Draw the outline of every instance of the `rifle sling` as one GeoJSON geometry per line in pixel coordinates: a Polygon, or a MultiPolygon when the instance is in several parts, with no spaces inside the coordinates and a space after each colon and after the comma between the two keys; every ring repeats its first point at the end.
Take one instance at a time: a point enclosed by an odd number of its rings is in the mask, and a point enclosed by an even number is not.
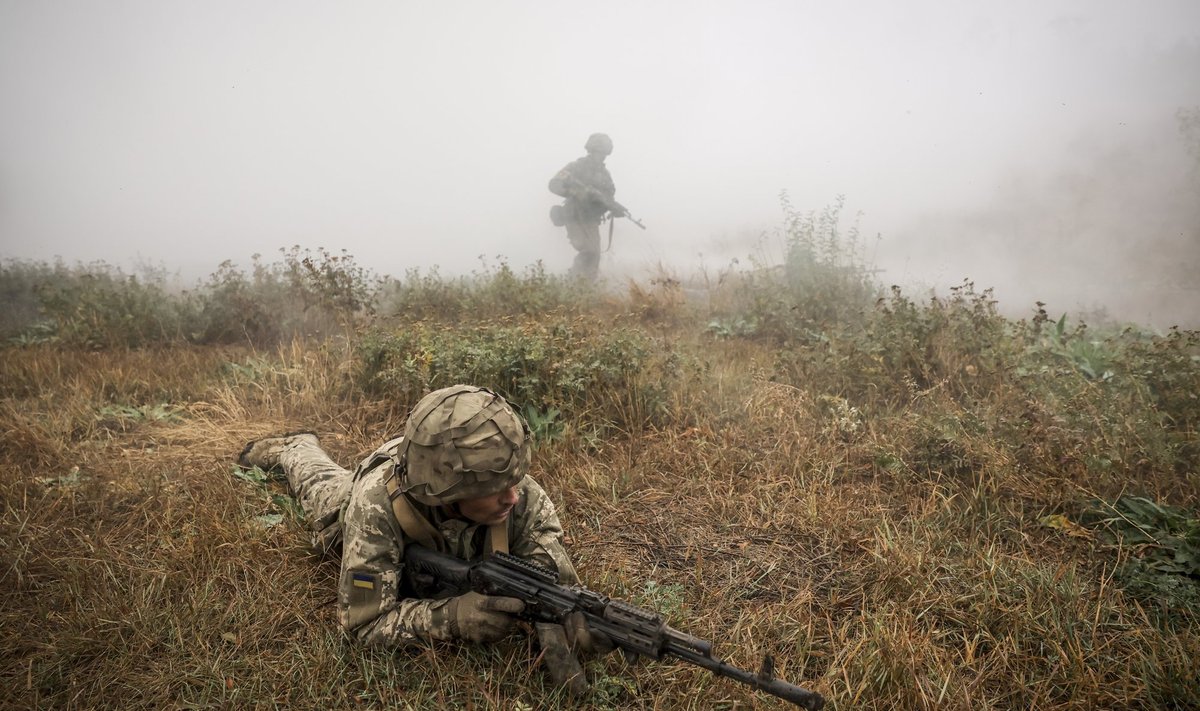
{"type": "Polygon", "coordinates": [[[485,547],[491,554],[500,553],[509,553],[508,518],[503,522],[489,526],[485,539],[485,547]]]}

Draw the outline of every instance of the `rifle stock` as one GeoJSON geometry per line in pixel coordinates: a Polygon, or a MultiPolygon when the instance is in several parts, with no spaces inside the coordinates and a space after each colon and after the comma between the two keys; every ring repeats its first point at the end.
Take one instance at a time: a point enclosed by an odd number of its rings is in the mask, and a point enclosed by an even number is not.
{"type": "Polygon", "coordinates": [[[530,621],[560,623],[572,612],[580,611],[591,628],[608,636],[615,646],[628,653],[658,659],[668,656],[702,667],[717,675],[737,681],[788,701],[802,708],[814,710],[822,708],[824,700],[821,695],[776,678],[773,673],[773,660],[768,656],[758,674],[731,665],[713,656],[711,643],[670,627],[660,615],[620,600],[614,600],[581,586],[560,586],[554,572],[507,554],[498,554],[469,562],[414,544],[405,547],[406,569],[416,584],[461,593],[471,590],[483,594],[518,598],[525,603],[525,611],[519,616],[530,621]]]}

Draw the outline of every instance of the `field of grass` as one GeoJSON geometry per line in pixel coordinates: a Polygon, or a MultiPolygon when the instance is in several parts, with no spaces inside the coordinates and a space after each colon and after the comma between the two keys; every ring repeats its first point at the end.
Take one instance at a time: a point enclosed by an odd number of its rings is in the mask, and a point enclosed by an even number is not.
{"type": "Polygon", "coordinates": [[[616,654],[588,663],[592,694],[578,705],[550,686],[533,647],[523,635],[490,648],[441,644],[397,651],[361,649],[341,634],[335,615],[336,563],[316,558],[285,485],[234,469],[234,458],[247,439],[294,429],[314,429],[333,456],[348,466],[402,428],[407,409],[428,390],[461,381],[496,388],[525,414],[537,438],[533,473],[559,505],[571,552],[587,586],[663,612],[675,627],[715,642],[718,655],[751,670],[771,653],[779,677],[825,694],[832,709],[1183,709],[1200,707],[1200,346],[1197,333],[1090,327],[1034,309],[1023,322],[1001,318],[987,293],[966,282],[939,298],[918,298],[876,285],[837,226],[836,212],[789,222],[787,264],[726,275],[694,289],[667,277],[614,292],[588,289],[533,269],[517,274],[505,266],[461,280],[413,273],[395,281],[366,274],[346,255],[288,253],[245,274],[229,264],[191,294],[171,294],[152,278],[129,276],[109,267],[7,263],[0,274],[8,305],[0,382],[0,708],[769,709],[787,705],[678,662],[629,662],[616,654]]]}

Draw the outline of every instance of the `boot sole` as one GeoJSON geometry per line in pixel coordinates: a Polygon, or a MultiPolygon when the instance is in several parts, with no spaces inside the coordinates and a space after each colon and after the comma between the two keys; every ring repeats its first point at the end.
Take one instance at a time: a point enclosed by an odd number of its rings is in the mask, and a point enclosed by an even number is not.
{"type": "Polygon", "coordinates": [[[252,440],[245,445],[239,454],[237,460],[237,464],[245,469],[250,469],[254,467],[246,461],[247,455],[254,445],[266,439],[285,438],[305,434],[311,435],[315,437],[319,440],[317,433],[310,431],[293,431],[271,437],[265,437],[252,440]]]}

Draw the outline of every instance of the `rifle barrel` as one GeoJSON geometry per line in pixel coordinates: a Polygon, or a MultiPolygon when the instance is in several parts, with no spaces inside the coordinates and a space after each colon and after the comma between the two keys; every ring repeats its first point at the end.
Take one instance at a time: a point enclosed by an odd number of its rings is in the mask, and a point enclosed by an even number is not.
{"type": "Polygon", "coordinates": [[[812,711],[817,711],[824,706],[825,700],[821,695],[777,678],[760,676],[710,656],[705,655],[687,647],[668,645],[663,652],[706,669],[719,676],[729,678],[790,702],[802,708],[812,711]]]}

